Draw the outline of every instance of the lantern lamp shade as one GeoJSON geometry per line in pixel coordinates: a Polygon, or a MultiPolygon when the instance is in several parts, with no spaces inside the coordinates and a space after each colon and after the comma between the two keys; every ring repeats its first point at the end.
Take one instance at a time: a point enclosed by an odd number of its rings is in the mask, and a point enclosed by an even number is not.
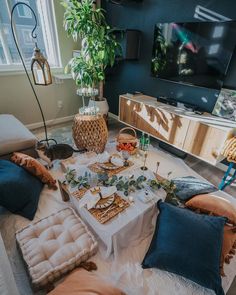
{"type": "Polygon", "coordinates": [[[52,84],[52,78],[49,64],[48,64],[47,60],[43,55],[40,50],[37,46],[37,43],[36,45],[31,62],[31,69],[35,85],[42,85],[46,86],[52,84]]]}

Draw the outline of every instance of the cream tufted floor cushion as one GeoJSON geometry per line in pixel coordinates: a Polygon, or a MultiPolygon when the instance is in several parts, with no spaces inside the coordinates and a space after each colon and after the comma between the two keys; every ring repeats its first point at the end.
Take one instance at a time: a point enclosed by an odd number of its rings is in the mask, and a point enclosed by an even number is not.
{"type": "Polygon", "coordinates": [[[65,208],[45,218],[31,224],[16,233],[16,238],[27,266],[34,287],[38,289],[50,284],[78,266],[81,262],[85,261],[97,252],[97,242],[84,223],[76,214],[72,208],[65,208]]]}

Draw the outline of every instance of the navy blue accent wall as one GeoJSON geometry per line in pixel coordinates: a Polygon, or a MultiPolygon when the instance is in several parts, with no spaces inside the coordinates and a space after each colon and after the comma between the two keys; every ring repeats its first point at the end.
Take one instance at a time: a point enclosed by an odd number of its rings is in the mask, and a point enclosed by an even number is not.
{"type": "MultiPolygon", "coordinates": [[[[141,44],[141,55],[139,61],[122,61],[111,70],[108,71],[104,95],[108,100],[110,107],[110,111],[116,114],[118,113],[118,99],[120,94],[128,92],[140,91],[147,95],[156,96],[165,96],[173,98],[180,101],[196,105],[209,112],[213,110],[218,95],[218,91],[204,88],[192,87],[161,80],[151,77],[150,70],[153,40],[154,26],[156,22],[176,22],[197,21],[194,17],[195,6],[200,5],[232,19],[236,19],[236,0],[210,0],[206,1],[200,0],[145,0],[141,3],[130,2],[123,5],[116,5],[103,0],[102,5],[107,11],[107,17],[108,23],[121,29],[137,29],[142,31],[141,44]]],[[[236,88],[236,55],[234,55],[225,81],[225,85],[231,88],[236,88]]],[[[231,37],[236,39],[236,36],[231,37]]]]}

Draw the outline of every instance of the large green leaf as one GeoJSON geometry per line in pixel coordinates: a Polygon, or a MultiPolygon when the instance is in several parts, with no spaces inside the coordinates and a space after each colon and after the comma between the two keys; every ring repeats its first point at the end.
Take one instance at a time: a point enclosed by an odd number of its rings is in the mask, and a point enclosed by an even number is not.
{"type": "Polygon", "coordinates": [[[96,85],[105,79],[105,70],[107,66],[113,66],[114,64],[116,55],[122,55],[122,50],[120,45],[116,40],[113,29],[106,23],[105,16],[105,12],[103,9],[94,7],[93,0],[83,0],[80,2],[76,0],[63,0],[61,3],[65,9],[64,20],[64,27],[69,37],[70,35],[76,42],[79,36],[83,41],[82,43],[81,56],[78,58],[74,58],[68,63],[67,72],[69,68],[73,77],[76,81],[76,84],[84,87],[89,86],[96,85]]]}

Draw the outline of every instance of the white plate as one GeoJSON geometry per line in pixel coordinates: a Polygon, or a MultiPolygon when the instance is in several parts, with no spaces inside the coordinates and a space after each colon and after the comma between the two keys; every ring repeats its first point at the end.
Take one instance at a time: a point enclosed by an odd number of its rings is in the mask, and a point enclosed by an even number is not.
{"type": "Polygon", "coordinates": [[[115,194],[114,194],[110,196],[109,197],[100,199],[96,204],[94,207],[96,209],[103,209],[109,207],[114,202],[115,198],[115,194]]]}

